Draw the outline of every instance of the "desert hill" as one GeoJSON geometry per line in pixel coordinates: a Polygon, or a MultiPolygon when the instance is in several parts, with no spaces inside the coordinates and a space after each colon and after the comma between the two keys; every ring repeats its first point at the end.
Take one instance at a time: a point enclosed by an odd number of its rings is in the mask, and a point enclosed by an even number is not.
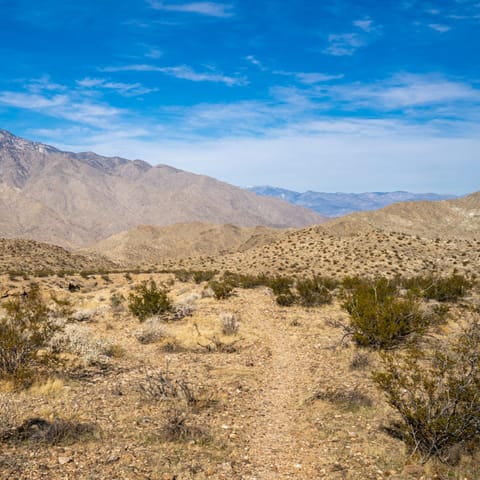
{"type": "Polygon", "coordinates": [[[406,202],[394,204],[382,209],[370,212],[357,212],[338,219],[329,221],[324,227],[326,232],[341,235],[355,234],[373,229],[377,229],[387,232],[398,232],[428,238],[460,238],[469,239],[480,238],[480,191],[467,196],[453,200],[406,202]]]}
{"type": "Polygon", "coordinates": [[[297,227],[320,223],[325,219],[312,211],[275,199],[256,196],[252,193],[206,176],[197,175],[163,165],[154,166],[139,160],[132,161],[116,157],[109,158],[90,153],[63,152],[52,147],[22,139],[0,129],[0,230],[3,236],[29,238],[70,247],[79,247],[92,244],[113,234],[144,224],[159,226],[194,221],[217,223],[229,223],[242,226],[297,227]]]}
{"type": "Polygon", "coordinates": [[[473,240],[459,238],[431,239],[405,234],[378,230],[366,225],[361,233],[342,235],[329,233],[323,226],[316,226],[285,233],[275,241],[246,251],[215,257],[189,259],[179,262],[167,262],[163,265],[169,268],[216,269],[220,271],[231,271],[251,274],[294,275],[298,276],[323,275],[341,278],[347,275],[380,275],[387,276],[423,274],[435,271],[441,274],[448,274],[457,271],[473,275],[477,273],[480,262],[480,239],[473,240]]]}
{"type": "Polygon", "coordinates": [[[116,234],[90,247],[86,251],[104,255],[113,261],[128,265],[149,265],[170,260],[176,261],[186,257],[221,255],[238,251],[242,251],[272,242],[279,237],[283,230],[260,227],[240,227],[229,225],[210,224],[198,222],[176,224],[163,227],[145,226],[139,226],[133,229],[116,234]]]}
{"type": "Polygon", "coordinates": [[[90,253],[84,254],[75,254],[61,247],[31,240],[19,239],[10,239],[0,238],[0,272],[11,272],[26,273],[47,271],[58,272],[64,270],[79,272],[83,270],[111,270],[119,267],[115,263],[99,255],[90,253]]]}

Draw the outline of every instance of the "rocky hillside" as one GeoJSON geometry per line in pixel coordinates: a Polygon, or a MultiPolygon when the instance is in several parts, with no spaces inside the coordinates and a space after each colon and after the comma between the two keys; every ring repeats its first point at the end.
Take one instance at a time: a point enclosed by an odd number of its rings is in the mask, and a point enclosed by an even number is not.
{"type": "Polygon", "coordinates": [[[116,234],[90,247],[87,251],[101,254],[116,262],[126,265],[150,265],[170,260],[175,261],[189,257],[219,255],[242,251],[275,241],[285,231],[262,227],[244,228],[231,225],[222,225],[195,222],[184,224],[176,224],[164,227],[142,226],[116,234]]]}
{"type": "Polygon", "coordinates": [[[215,223],[229,223],[241,226],[297,227],[320,223],[325,219],[312,211],[275,199],[261,197],[206,176],[196,175],[164,165],[153,166],[140,160],[131,161],[117,157],[107,158],[91,153],[73,153],[60,151],[52,147],[18,138],[0,129],[0,233],[5,237],[29,238],[71,247],[89,245],[116,233],[144,224],[159,226],[185,222],[199,221],[215,223]]]}
{"type": "Polygon", "coordinates": [[[407,202],[395,204],[373,212],[358,212],[329,222],[324,225],[325,231],[336,234],[343,235],[353,234],[373,228],[388,232],[399,232],[427,238],[440,239],[450,238],[467,239],[480,238],[480,191],[462,198],[437,202],[407,202]]]}
{"type": "Polygon", "coordinates": [[[10,239],[0,238],[0,273],[7,272],[25,273],[40,272],[58,272],[66,270],[78,272],[92,270],[111,270],[119,267],[115,263],[99,255],[90,253],[80,254],[75,254],[61,247],[47,244],[30,240],[10,239]]]}

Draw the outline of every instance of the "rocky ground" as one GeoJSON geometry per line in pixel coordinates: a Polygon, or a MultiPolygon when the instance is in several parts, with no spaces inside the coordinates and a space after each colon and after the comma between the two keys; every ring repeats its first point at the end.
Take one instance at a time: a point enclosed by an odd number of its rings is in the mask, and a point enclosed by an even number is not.
{"type": "Polygon", "coordinates": [[[267,287],[235,291],[235,295],[225,300],[215,300],[203,285],[175,281],[172,275],[111,275],[48,277],[25,280],[2,276],[0,282],[4,296],[23,291],[32,280],[38,281],[46,299],[69,300],[69,311],[59,312],[71,318],[65,327],[70,344],[57,342],[61,364],[27,388],[15,389],[6,381],[0,385],[1,419],[3,426],[26,426],[25,420],[36,418],[57,426],[52,442],[44,441],[41,422],[25,427],[24,439],[3,437],[0,452],[0,479],[50,479],[246,479],[410,479],[477,478],[479,459],[466,457],[454,469],[432,461],[423,465],[417,457],[407,455],[402,442],[386,433],[383,426],[396,416],[372,382],[370,372],[380,364],[377,354],[358,350],[350,342],[342,342],[344,331],[336,325],[347,318],[337,302],[319,308],[279,307],[267,287]],[[142,324],[127,312],[124,300],[136,285],[150,277],[168,286],[173,301],[193,307],[192,315],[176,321],[147,321],[142,324]],[[161,373],[181,390],[183,384],[195,399],[188,403],[182,393],[166,399],[159,394],[161,373]],[[238,333],[223,335],[221,315],[234,314],[239,320],[238,333]],[[78,285],[79,291],[69,291],[70,284],[78,285]],[[62,428],[69,434],[61,437],[62,428]]]}

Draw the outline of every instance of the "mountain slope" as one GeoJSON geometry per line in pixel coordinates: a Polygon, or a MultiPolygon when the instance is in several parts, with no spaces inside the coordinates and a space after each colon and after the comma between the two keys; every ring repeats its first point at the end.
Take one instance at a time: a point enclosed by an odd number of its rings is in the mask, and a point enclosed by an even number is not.
{"type": "Polygon", "coordinates": [[[220,225],[195,222],[186,224],[176,224],[163,227],[142,226],[116,234],[90,247],[86,251],[104,255],[111,260],[126,265],[149,265],[169,261],[177,261],[188,257],[220,255],[249,249],[275,241],[284,231],[264,227],[244,228],[231,225],[220,225]]]}
{"type": "Polygon", "coordinates": [[[45,271],[53,271],[58,272],[64,270],[82,271],[83,270],[111,270],[119,267],[118,265],[99,255],[88,253],[81,254],[73,253],[61,247],[31,240],[0,238],[0,273],[9,272],[27,273],[45,271]]]}
{"type": "Polygon", "coordinates": [[[327,222],[323,227],[327,232],[342,235],[356,234],[360,231],[366,231],[370,229],[376,229],[386,232],[399,232],[427,238],[460,238],[467,239],[480,238],[480,191],[462,198],[433,202],[407,202],[395,204],[373,212],[357,212],[344,217],[327,222]]]}
{"type": "Polygon", "coordinates": [[[261,197],[206,176],[196,175],[163,165],[153,166],[139,160],[131,161],[116,157],[108,158],[87,152],[77,154],[58,150],[52,147],[18,138],[0,129],[0,233],[4,236],[32,238],[65,246],[86,246],[116,233],[144,224],[159,226],[182,222],[200,221],[216,223],[230,223],[242,226],[297,227],[320,223],[325,219],[312,211],[275,199],[261,197]]]}
{"type": "Polygon", "coordinates": [[[330,193],[309,191],[301,193],[284,189],[267,186],[250,187],[248,190],[264,196],[282,199],[296,205],[302,206],[313,210],[328,217],[336,217],[359,211],[375,210],[389,205],[395,203],[408,201],[435,200],[435,201],[454,198],[452,195],[442,195],[431,193],[418,194],[400,191],[392,192],[343,193],[330,193]]]}

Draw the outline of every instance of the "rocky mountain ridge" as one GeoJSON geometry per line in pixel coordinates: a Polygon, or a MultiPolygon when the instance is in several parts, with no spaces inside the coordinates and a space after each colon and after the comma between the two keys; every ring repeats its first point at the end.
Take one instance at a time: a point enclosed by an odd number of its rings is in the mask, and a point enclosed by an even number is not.
{"type": "Polygon", "coordinates": [[[28,238],[69,247],[83,247],[97,242],[113,234],[145,224],[159,226],[197,221],[253,227],[260,225],[271,227],[297,227],[321,223],[325,219],[314,212],[277,199],[265,198],[207,176],[197,175],[164,165],[153,166],[140,160],[128,160],[117,157],[104,157],[91,152],[77,153],[65,152],[49,146],[19,138],[4,130],[0,130],[0,236],[28,238]]]}

